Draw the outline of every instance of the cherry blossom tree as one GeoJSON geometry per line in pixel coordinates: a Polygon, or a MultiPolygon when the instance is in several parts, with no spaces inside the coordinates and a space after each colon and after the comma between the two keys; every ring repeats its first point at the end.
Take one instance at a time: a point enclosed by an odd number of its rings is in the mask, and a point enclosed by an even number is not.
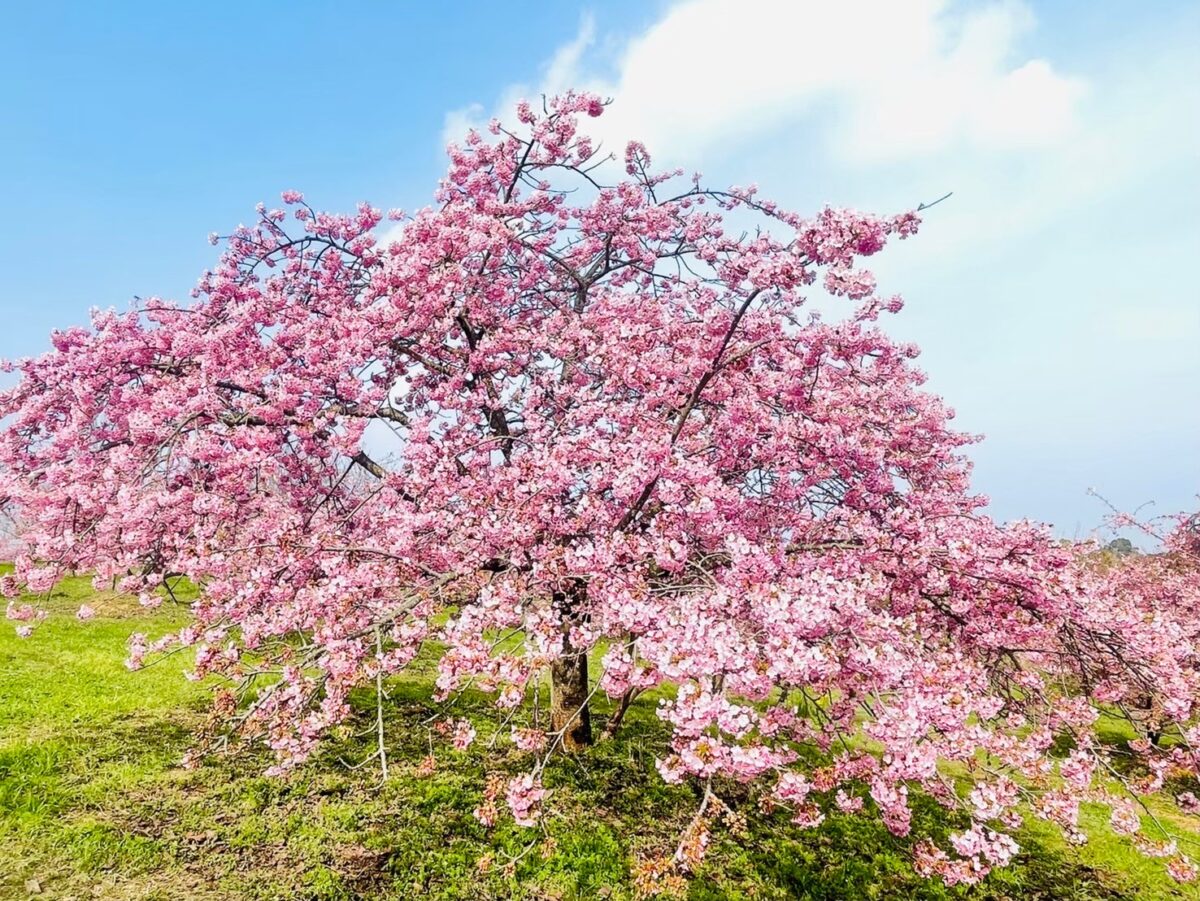
{"type": "Polygon", "coordinates": [[[1081,677],[1088,680],[1087,693],[1103,700],[1108,711],[1114,709],[1126,720],[1138,723],[1141,740],[1158,745],[1187,713],[1187,698],[1196,692],[1195,674],[1200,667],[1195,648],[1200,647],[1200,514],[1176,514],[1145,520],[1113,509],[1112,527],[1138,530],[1151,540],[1158,550],[1147,554],[1132,551],[1132,542],[1113,542],[1098,550],[1092,543],[1079,546],[1079,561],[1091,581],[1086,615],[1093,619],[1087,626],[1092,633],[1113,636],[1101,655],[1078,667],[1081,677]],[[1125,659],[1110,659],[1117,652],[1125,659]]]}
{"type": "MultiPolygon", "coordinates": [[[[88,571],[156,605],[183,576],[201,588],[191,625],[157,642],[133,636],[130,666],[176,647],[195,648],[195,676],[226,676],[215,705],[229,729],[268,742],[282,771],[301,763],[325,730],[350,715],[349,692],[405,669],[424,648],[438,649],[437,700],[449,702],[466,687],[493,693],[506,731],[531,764],[518,778],[489,782],[478,818],[534,824],[547,797],[541,778],[547,757],[612,735],[641,693],[668,685],[657,708],[670,733],[657,767],[667,781],[697,780],[704,799],[668,868],[696,867],[731,781],[760,785],[762,806],[787,808],[798,826],[816,826],[830,809],[875,811],[897,836],[910,833],[909,792],[924,791],[958,812],[964,827],[944,844],[916,843],[918,866],[951,882],[974,882],[1018,851],[1011,833],[1025,815],[1046,817],[1077,837],[1079,802],[1101,797],[1108,758],[1094,727],[1130,692],[1154,692],[1158,734],[1171,733],[1170,749],[1143,748],[1159,771],[1196,771],[1194,634],[1173,634],[1164,653],[1139,598],[1033,524],[995,525],[970,489],[965,436],[914,364],[917,348],[890,340],[878,324],[902,303],[880,295],[862,260],[918,230],[916,212],[884,217],[831,208],[806,218],[760,198],[755,188],[712,189],[680,172],[657,172],[640,143],[624,149],[624,172],[579,126],[605,109],[597,97],[568,93],[449,148],[449,170],[428,209],[385,217],[366,204],[349,216],[318,212],[296,191],[227,237],[219,265],[202,277],[189,306],[153,299],[126,313],[95,312],[91,327],[55,332],[50,353],[14,364],[21,380],[0,397],[0,496],[24,525],[26,542],[4,592],[45,592],[66,572],[88,571]],[[528,714],[549,674],[549,724],[528,714]],[[832,294],[836,315],[817,315],[806,293],[832,294]],[[591,701],[602,692],[613,704],[601,729],[591,701]],[[1065,735],[1075,749],[1061,760],[1052,751],[1065,735]]],[[[1138,831],[1140,787],[1126,780],[1111,802],[1122,831],[1138,831]]],[[[1186,878],[1192,865],[1165,831],[1145,845],[1186,878]]],[[[460,749],[475,738],[471,722],[446,719],[443,734],[460,749]]],[[[30,632],[41,612],[14,600],[8,614],[30,632]]]]}

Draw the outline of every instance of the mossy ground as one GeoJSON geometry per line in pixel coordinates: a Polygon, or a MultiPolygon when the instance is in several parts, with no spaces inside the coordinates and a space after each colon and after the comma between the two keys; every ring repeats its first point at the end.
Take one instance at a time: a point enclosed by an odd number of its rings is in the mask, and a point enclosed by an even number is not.
{"type": "MultiPolygon", "coordinates": [[[[86,579],[69,579],[50,598],[51,617],[26,641],[0,624],[0,898],[25,898],[33,886],[46,898],[194,899],[509,898],[552,899],[632,898],[634,867],[640,856],[669,852],[696,804],[692,788],[665,786],[652,765],[662,736],[650,698],[635,707],[621,736],[580,757],[557,759],[544,778],[555,797],[541,832],[503,823],[487,830],[473,818],[488,772],[521,772],[525,761],[487,740],[495,712],[484,698],[463,698],[455,712],[473,715],[481,737],[467,753],[455,753],[440,739],[436,770],[419,772],[430,745],[429,719],[435,714],[427,673],[392,682],[387,703],[390,778],[382,783],[377,765],[350,768],[370,755],[373,696],[362,694],[360,715],[299,772],[279,780],[262,775],[269,762],[260,752],[242,749],[185,771],[178,763],[204,716],[208,690],[183,678],[187,660],[177,656],[135,674],[123,668],[126,640],[134,630],[158,635],[185,621],[186,611],[167,608],[149,616],[129,599],[93,591],[86,579]],[[91,623],[77,623],[72,614],[84,599],[100,613],[91,623]]],[[[817,830],[798,831],[785,818],[750,817],[746,833],[719,830],[705,866],[688,884],[686,898],[701,899],[1152,899],[1196,897],[1105,829],[1102,809],[1087,811],[1094,838],[1085,848],[1070,848],[1048,828],[1026,829],[1018,862],[974,889],[950,889],[918,878],[910,866],[910,841],[893,838],[874,818],[833,815],[817,830]]],[[[917,827],[942,833],[953,825],[937,805],[918,803],[917,827]]],[[[1162,801],[1161,811],[1183,828],[1200,828],[1162,801]]]]}

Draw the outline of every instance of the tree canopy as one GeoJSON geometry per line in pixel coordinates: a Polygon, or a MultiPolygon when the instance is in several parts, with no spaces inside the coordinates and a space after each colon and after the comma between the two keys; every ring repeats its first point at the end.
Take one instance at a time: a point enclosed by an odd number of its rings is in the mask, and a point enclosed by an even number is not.
{"type": "MultiPolygon", "coordinates": [[[[1195,568],[1167,554],[1097,567],[1032,523],[995,524],[970,488],[965,435],[951,428],[952,412],[924,387],[915,347],[889,339],[879,322],[902,309],[899,298],[880,296],[863,259],[918,231],[917,212],[882,217],[832,208],[807,218],[761,198],[754,187],[717,190],[679,172],[657,172],[645,147],[628,144],[621,169],[579,126],[605,109],[598,97],[569,93],[454,145],[433,205],[408,216],[362,206],[349,215],[318,212],[296,191],[225,238],[222,256],[186,306],[152,298],[129,312],[96,312],[91,327],[55,332],[50,353],[15,364],[21,381],[0,396],[0,495],[23,522],[25,545],[5,592],[48,590],[66,571],[89,571],[155,604],[180,576],[202,587],[193,625],[153,644],[134,636],[130,665],[179,646],[195,648],[195,676],[223,675],[215,706],[226,728],[269,743],[281,772],[302,762],[326,729],[348,717],[350,691],[405,669],[423,648],[438,647],[438,701],[471,687],[491,693],[530,771],[491,791],[520,823],[533,824],[547,798],[539,777],[547,754],[578,751],[618,727],[624,710],[649,688],[675,686],[658,711],[672,732],[658,765],[664,780],[697,780],[703,800],[670,865],[686,870],[700,859],[726,783],[750,783],[804,827],[819,824],[826,808],[875,811],[897,836],[910,832],[909,791],[921,790],[963,813],[965,826],[945,843],[916,842],[919,865],[951,883],[975,881],[1017,852],[1010,833],[1027,810],[1077,836],[1081,801],[1104,799],[1122,832],[1138,833],[1140,783],[1115,773],[1097,736],[1098,719],[1121,715],[1148,737],[1131,745],[1152,780],[1196,768],[1195,568]],[[620,701],[601,734],[588,705],[597,691],[620,701]],[[833,294],[841,314],[818,316],[806,293],[833,294]],[[528,715],[550,673],[549,724],[528,715]]],[[[1165,828],[1137,840],[1187,878],[1193,869],[1165,828]]],[[[31,629],[37,610],[12,603],[8,614],[31,629]]],[[[464,720],[448,727],[460,747],[475,734],[464,720]]]]}

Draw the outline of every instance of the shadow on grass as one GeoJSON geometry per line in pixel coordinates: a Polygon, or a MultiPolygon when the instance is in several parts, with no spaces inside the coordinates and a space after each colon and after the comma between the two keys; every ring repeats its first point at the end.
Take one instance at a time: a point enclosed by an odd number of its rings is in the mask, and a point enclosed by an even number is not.
{"type": "MultiPolygon", "coordinates": [[[[283,779],[263,776],[270,759],[263,751],[240,749],[187,771],[177,766],[203,716],[192,700],[138,706],[142,714],[57,721],[50,735],[43,726],[0,748],[0,889],[0,897],[18,897],[24,879],[38,877],[57,897],[311,899],[631,898],[637,859],[671,853],[698,800],[694,787],[666,785],[654,769],[667,736],[648,696],[633,707],[619,736],[575,757],[555,757],[543,778],[555,796],[539,829],[524,829],[505,819],[489,830],[474,818],[488,774],[516,775],[529,770],[530,759],[514,749],[490,699],[466,692],[448,710],[430,701],[430,675],[421,673],[392,682],[385,709],[389,778],[383,782],[374,762],[374,695],[368,690],[354,695],[355,714],[301,769],[283,779]],[[471,717],[479,733],[472,749],[455,753],[432,725],[445,714],[471,717]],[[424,759],[436,752],[432,771],[424,759]]],[[[721,794],[749,815],[747,829],[739,834],[718,826],[707,861],[685,890],[690,899],[1089,899],[1171,898],[1173,890],[1129,886],[1117,868],[1094,869],[1038,833],[1019,836],[1024,850],[1016,863],[973,889],[950,889],[917,876],[911,864],[912,839],[896,839],[874,817],[832,814],[818,830],[799,830],[783,815],[761,816],[745,787],[727,785],[721,794]]],[[[958,826],[935,802],[914,799],[914,834],[941,837],[958,826]]]]}

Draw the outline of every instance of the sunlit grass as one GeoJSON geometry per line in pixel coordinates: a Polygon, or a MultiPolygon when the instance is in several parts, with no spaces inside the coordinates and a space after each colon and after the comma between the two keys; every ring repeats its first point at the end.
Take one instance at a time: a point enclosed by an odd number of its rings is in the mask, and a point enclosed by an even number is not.
{"type": "MultiPolygon", "coordinates": [[[[310,764],[283,780],[263,776],[269,758],[252,749],[210,759],[193,771],[178,765],[203,717],[207,689],[183,678],[188,661],[182,654],[134,674],[124,668],[126,641],[135,630],[158,636],[186,621],[186,610],[167,605],[153,615],[114,593],[94,592],[87,579],[69,579],[44,604],[53,613],[28,640],[17,639],[11,623],[0,624],[0,898],[24,898],[26,880],[36,879],[47,897],[323,899],[376,898],[632,898],[632,870],[639,855],[669,852],[697,801],[693,788],[666,786],[653,769],[664,736],[650,696],[634,704],[620,737],[576,759],[556,759],[544,777],[555,796],[542,831],[522,829],[508,822],[487,831],[473,817],[488,772],[518,773],[528,764],[503,741],[487,747],[500,723],[488,699],[467,692],[453,710],[476,720],[480,738],[467,753],[454,753],[430,731],[432,654],[408,677],[392,681],[387,701],[390,778],[382,784],[377,766],[350,769],[373,753],[369,716],[375,700],[368,690],[355,697],[362,714],[326,742],[310,764]],[[98,611],[96,620],[79,624],[73,614],[84,600],[98,611]],[[433,742],[438,766],[430,775],[418,771],[433,742]]],[[[1017,864],[970,891],[950,890],[915,876],[910,863],[911,840],[894,838],[873,818],[833,815],[816,831],[799,831],[783,816],[751,817],[748,835],[720,829],[707,863],[687,888],[690,899],[984,898],[989,899],[1163,899],[1192,897],[1105,827],[1106,812],[1098,807],[1084,811],[1093,842],[1071,849],[1050,827],[1032,825],[1019,836],[1024,850],[1017,864]]],[[[918,829],[943,833],[954,826],[939,806],[919,798],[914,816],[918,829]]],[[[1197,826],[1164,798],[1154,800],[1155,811],[1185,830],[1197,826]]],[[[751,804],[743,788],[726,787],[734,804],[751,804]]]]}

